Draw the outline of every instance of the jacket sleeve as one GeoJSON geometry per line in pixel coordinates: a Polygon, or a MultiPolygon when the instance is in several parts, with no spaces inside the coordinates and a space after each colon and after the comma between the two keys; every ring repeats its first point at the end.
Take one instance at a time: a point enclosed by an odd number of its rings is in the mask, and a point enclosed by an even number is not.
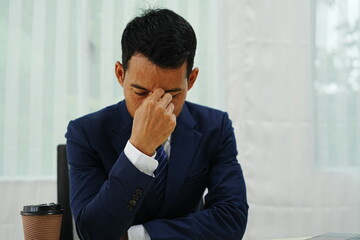
{"type": "Polygon", "coordinates": [[[208,182],[208,192],[205,198],[205,205],[203,210],[189,215],[185,217],[172,219],[163,219],[153,220],[144,224],[152,240],[171,239],[206,239],[237,240],[241,239],[245,231],[247,222],[248,208],[245,184],[241,168],[237,160],[236,142],[231,122],[228,118],[227,114],[224,114],[222,126],[218,144],[218,148],[211,160],[211,164],[208,182]]]}
{"type": "Polygon", "coordinates": [[[139,171],[129,160],[123,152],[119,156],[108,175],[101,165],[100,158],[93,149],[87,136],[80,123],[74,121],[70,121],[66,135],[67,141],[67,153],[69,165],[70,188],[71,194],[71,206],[75,221],[78,234],[83,239],[89,240],[94,239],[114,239],[118,240],[128,229],[132,224],[135,217],[142,203],[143,199],[152,183],[153,178],[139,171]]]}

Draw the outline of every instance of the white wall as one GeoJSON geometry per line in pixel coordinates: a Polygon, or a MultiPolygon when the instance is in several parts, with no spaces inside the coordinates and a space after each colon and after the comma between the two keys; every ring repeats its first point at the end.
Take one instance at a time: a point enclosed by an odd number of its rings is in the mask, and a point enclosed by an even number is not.
{"type": "Polygon", "coordinates": [[[234,124],[238,141],[239,159],[246,177],[250,208],[248,228],[244,239],[253,240],[295,236],[309,236],[326,232],[360,232],[360,178],[359,169],[330,171],[320,170],[315,167],[314,151],[313,96],[311,81],[311,50],[312,46],[311,7],[310,1],[295,0],[227,0],[224,7],[226,32],[226,88],[228,92],[227,107],[234,124]]]}

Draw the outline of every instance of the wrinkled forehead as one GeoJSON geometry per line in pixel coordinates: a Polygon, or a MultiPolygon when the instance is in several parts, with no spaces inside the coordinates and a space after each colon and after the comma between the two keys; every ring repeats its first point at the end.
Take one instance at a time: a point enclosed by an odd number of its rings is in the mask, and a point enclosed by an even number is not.
{"type": "Polygon", "coordinates": [[[179,68],[174,69],[172,68],[162,68],[158,66],[149,60],[145,57],[141,55],[134,55],[129,62],[129,68],[126,74],[128,79],[133,83],[141,86],[145,84],[145,88],[150,88],[157,87],[160,83],[164,85],[164,84],[171,88],[176,87],[176,85],[182,85],[187,79],[186,68],[186,64],[184,64],[179,68]]]}

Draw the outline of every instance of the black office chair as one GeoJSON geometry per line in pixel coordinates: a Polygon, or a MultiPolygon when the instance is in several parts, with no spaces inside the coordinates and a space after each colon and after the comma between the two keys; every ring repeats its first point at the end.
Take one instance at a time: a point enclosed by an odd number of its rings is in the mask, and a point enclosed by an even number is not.
{"type": "Polygon", "coordinates": [[[58,145],[57,148],[57,199],[58,203],[60,203],[64,211],[62,222],[61,232],[60,236],[60,240],[73,240],[73,223],[72,214],[70,206],[69,185],[68,167],[66,151],[66,145],[58,145]]]}

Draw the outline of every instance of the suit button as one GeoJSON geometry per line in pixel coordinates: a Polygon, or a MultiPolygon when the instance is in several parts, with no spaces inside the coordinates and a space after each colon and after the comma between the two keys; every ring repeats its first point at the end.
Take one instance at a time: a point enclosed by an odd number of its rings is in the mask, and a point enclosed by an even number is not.
{"type": "Polygon", "coordinates": [[[139,201],[139,195],[135,194],[133,194],[132,197],[132,199],[137,201],[138,199],[139,201]]]}
{"type": "Polygon", "coordinates": [[[135,194],[139,196],[141,196],[143,192],[143,190],[139,188],[138,187],[135,191],[135,194]]]}
{"type": "Polygon", "coordinates": [[[138,203],[134,200],[130,200],[129,203],[130,206],[136,206],[136,203],[138,203]]]}
{"type": "Polygon", "coordinates": [[[133,210],[133,206],[127,205],[127,209],[128,211],[132,211],[133,210]]]}

